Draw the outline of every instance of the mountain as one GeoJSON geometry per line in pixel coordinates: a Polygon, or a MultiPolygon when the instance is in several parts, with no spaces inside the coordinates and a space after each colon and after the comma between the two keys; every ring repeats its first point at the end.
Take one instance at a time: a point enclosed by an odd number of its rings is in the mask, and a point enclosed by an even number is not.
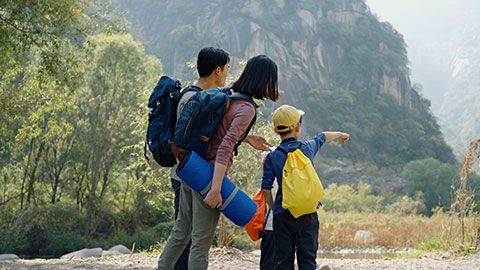
{"type": "MultiPolygon", "coordinates": [[[[471,24],[467,26],[459,32],[459,36],[456,43],[454,54],[450,63],[450,73],[448,89],[444,96],[443,102],[439,113],[440,119],[446,138],[449,143],[453,147],[458,158],[462,159],[469,142],[480,137],[480,21],[475,24],[471,24]]],[[[480,13],[480,4],[477,10],[480,13]]]]}
{"type": "Polygon", "coordinates": [[[480,122],[478,110],[480,103],[480,90],[479,73],[480,45],[478,40],[480,35],[480,21],[477,16],[480,12],[480,2],[476,0],[465,0],[460,3],[455,0],[426,0],[422,1],[410,0],[399,1],[367,0],[373,11],[382,19],[390,22],[405,35],[405,39],[408,45],[408,55],[410,62],[412,81],[421,86],[422,92],[432,103],[432,112],[438,117],[441,129],[444,133],[447,142],[453,149],[458,160],[462,160],[466,147],[471,140],[480,136],[480,122]]]}
{"type": "Polygon", "coordinates": [[[131,33],[145,45],[147,52],[157,55],[161,59],[166,73],[184,79],[194,79],[192,69],[185,64],[193,59],[203,46],[219,46],[230,52],[233,64],[232,74],[237,75],[241,68],[235,64],[256,54],[267,54],[279,65],[279,87],[286,92],[282,97],[281,103],[289,103],[304,109],[310,117],[306,117],[305,123],[307,134],[313,134],[323,129],[343,129],[352,133],[352,145],[340,151],[334,146],[327,149],[326,156],[347,158],[355,162],[372,162],[380,166],[400,166],[411,160],[432,156],[444,162],[454,162],[453,155],[443,139],[436,122],[429,110],[429,102],[414,90],[410,81],[406,46],[402,36],[388,23],[379,22],[363,0],[301,0],[297,1],[275,0],[207,0],[189,1],[182,0],[150,1],[123,1],[118,2],[128,10],[127,17],[132,23],[131,33]]]}

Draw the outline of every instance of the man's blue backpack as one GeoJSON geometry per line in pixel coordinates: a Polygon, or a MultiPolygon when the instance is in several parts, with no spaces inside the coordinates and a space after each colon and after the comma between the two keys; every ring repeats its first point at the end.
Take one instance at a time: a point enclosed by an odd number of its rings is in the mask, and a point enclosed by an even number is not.
{"type": "Polygon", "coordinates": [[[167,76],[162,76],[155,87],[149,99],[148,106],[150,109],[148,120],[149,120],[144,151],[144,154],[148,161],[146,153],[146,146],[148,145],[149,149],[152,153],[154,158],[159,165],[165,167],[172,167],[176,162],[175,156],[173,155],[170,143],[174,136],[175,125],[177,118],[177,108],[178,102],[183,94],[189,91],[200,91],[200,89],[192,87],[181,90],[181,85],[180,81],[171,78],[167,76]]]}
{"type": "MultiPolygon", "coordinates": [[[[173,143],[176,147],[187,150],[193,150],[204,159],[210,148],[211,143],[217,129],[225,113],[228,109],[230,102],[232,98],[241,98],[250,101],[255,109],[255,116],[249,126],[246,134],[249,132],[256,120],[256,105],[252,98],[243,94],[238,94],[232,95],[230,89],[226,88],[215,88],[199,92],[189,99],[185,105],[181,113],[175,128],[175,133],[173,143]]],[[[235,154],[237,154],[238,145],[245,139],[246,135],[235,146],[235,154]]]]}

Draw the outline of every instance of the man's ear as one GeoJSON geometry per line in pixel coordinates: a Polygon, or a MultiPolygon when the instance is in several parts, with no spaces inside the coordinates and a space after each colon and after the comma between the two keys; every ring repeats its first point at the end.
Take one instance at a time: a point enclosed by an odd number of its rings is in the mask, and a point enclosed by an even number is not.
{"type": "Polygon", "coordinates": [[[222,70],[220,66],[217,66],[214,71],[217,76],[222,72],[222,70]]]}

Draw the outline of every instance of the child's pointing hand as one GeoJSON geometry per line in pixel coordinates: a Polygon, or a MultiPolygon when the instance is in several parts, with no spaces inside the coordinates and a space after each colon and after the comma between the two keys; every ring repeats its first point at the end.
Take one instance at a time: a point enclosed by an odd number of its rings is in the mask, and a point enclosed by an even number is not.
{"type": "Polygon", "coordinates": [[[350,135],[346,133],[341,133],[339,137],[339,138],[342,142],[343,143],[345,144],[349,139],[350,135]]]}

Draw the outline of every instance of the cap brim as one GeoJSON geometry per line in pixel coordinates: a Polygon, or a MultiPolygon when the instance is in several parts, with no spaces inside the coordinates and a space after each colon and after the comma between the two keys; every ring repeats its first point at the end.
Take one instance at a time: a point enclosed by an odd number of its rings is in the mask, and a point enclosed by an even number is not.
{"type": "Polygon", "coordinates": [[[306,113],[305,112],[301,110],[299,110],[297,108],[297,112],[302,116],[306,113]]]}

